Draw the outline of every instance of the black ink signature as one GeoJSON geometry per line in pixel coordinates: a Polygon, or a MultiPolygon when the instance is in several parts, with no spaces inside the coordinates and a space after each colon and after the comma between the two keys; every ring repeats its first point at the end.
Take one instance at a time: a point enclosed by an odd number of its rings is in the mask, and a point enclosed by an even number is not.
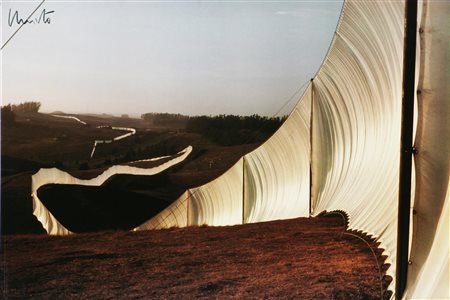
{"type": "Polygon", "coordinates": [[[12,11],[13,10],[9,9],[8,22],[8,24],[11,28],[15,22],[19,25],[24,24],[38,24],[42,23],[46,24],[50,24],[51,20],[48,16],[48,15],[53,13],[55,12],[54,10],[50,11],[46,11],[44,8],[39,16],[33,19],[25,19],[25,20],[19,17],[19,13],[20,12],[16,11],[11,15],[12,11]]]}

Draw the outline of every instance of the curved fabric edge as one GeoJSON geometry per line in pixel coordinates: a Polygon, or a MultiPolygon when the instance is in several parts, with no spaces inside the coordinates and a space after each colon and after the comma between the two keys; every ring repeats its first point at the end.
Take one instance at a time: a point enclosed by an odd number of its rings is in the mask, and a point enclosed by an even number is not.
{"type": "Polygon", "coordinates": [[[150,220],[135,228],[135,231],[142,230],[172,228],[170,227],[181,227],[205,225],[214,226],[222,226],[242,224],[243,198],[243,158],[242,158],[223,174],[212,181],[200,186],[186,190],[177,200],[164,210],[150,220]]]}
{"type": "MultiPolygon", "coordinates": [[[[422,245],[422,241],[416,237],[413,241],[414,250],[411,257],[411,264],[409,269],[408,282],[404,297],[406,299],[424,299],[428,298],[437,299],[450,299],[450,233],[450,203],[450,189],[448,189],[442,209],[442,212],[434,218],[438,223],[434,227],[421,229],[424,231],[432,232],[432,237],[430,242],[428,236],[425,241],[431,245],[425,244],[422,253],[417,253],[421,249],[415,249],[422,245]]],[[[427,220],[423,220],[421,223],[427,222],[427,220]]]]}
{"type": "Polygon", "coordinates": [[[298,103],[282,126],[262,145],[250,153],[244,156],[244,213],[245,223],[250,223],[309,216],[310,196],[310,127],[311,107],[312,87],[310,83],[298,103]]]}
{"type": "Polygon", "coordinates": [[[419,1],[420,49],[420,68],[416,71],[420,74],[418,86],[418,123],[415,144],[417,151],[415,155],[416,181],[415,199],[413,204],[414,212],[412,222],[412,237],[410,257],[411,264],[408,269],[408,282],[404,297],[408,299],[427,298],[450,298],[449,262],[450,244],[449,210],[450,178],[450,90],[449,86],[450,76],[450,3],[445,1],[424,1],[419,1]]]}
{"type": "Polygon", "coordinates": [[[133,231],[148,230],[161,229],[165,229],[175,227],[186,227],[188,224],[187,216],[188,214],[188,199],[190,194],[188,189],[175,201],[168,207],[154,217],[133,229],[133,231]]]}
{"type": "Polygon", "coordinates": [[[243,158],[242,158],[222,175],[207,184],[189,190],[188,209],[188,226],[193,225],[207,225],[214,226],[235,225],[243,223],[242,210],[243,212],[243,158]]]}
{"type": "Polygon", "coordinates": [[[48,184],[72,184],[92,186],[98,186],[104,183],[109,178],[114,175],[119,174],[146,175],[154,175],[163,171],[183,161],[192,151],[192,146],[189,146],[177,154],[183,154],[178,156],[173,159],[153,168],[146,169],[122,165],[116,165],[109,168],[101,174],[93,179],[85,180],[79,179],[67,173],[56,168],[47,169],[47,168],[40,169],[36,174],[32,175],[32,181],[31,192],[33,207],[33,213],[46,230],[49,235],[67,235],[72,233],[57,220],[39,199],[37,191],[41,186],[48,184]]]}
{"type": "MultiPolygon", "coordinates": [[[[323,211],[343,210],[349,213],[349,229],[359,230],[376,237],[388,256],[387,263],[392,264],[386,273],[395,278],[395,266],[397,238],[397,214],[401,112],[404,3],[396,1],[346,1],[332,46],[313,82],[312,179],[312,190],[313,216],[323,211]]],[[[390,285],[395,285],[395,280],[390,285]]]]}

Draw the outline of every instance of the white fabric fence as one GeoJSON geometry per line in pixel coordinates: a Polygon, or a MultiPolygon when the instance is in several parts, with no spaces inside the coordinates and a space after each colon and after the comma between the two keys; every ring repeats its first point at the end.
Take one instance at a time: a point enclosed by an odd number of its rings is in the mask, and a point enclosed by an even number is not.
{"type": "Polygon", "coordinates": [[[40,187],[47,184],[72,184],[90,186],[99,186],[111,177],[117,174],[148,175],[155,175],[183,161],[192,151],[192,147],[190,146],[180,152],[171,159],[159,165],[152,168],[141,168],[124,165],[116,165],[109,168],[96,177],[88,180],[79,179],[67,173],[56,168],[46,168],[40,169],[37,173],[32,176],[32,189],[31,193],[33,205],[33,213],[41,223],[48,234],[55,235],[66,235],[72,233],[57,220],[45,206],[39,198],[37,192],[40,187]]]}
{"type": "MultiPolygon", "coordinates": [[[[266,143],[242,158],[229,170],[212,182],[187,191],[168,208],[134,230],[196,225],[230,225],[309,216],[315,216],[323,211],[344,210],[349,214],[349,227],[375,236],[388,257],[386,262],[392,264],[386,273],[394,278],[389,288],[395,291],[398,192],[402,93],[402,74],[404,26],[404,1],[381,1],[347,0],[344,6],[330,49],[321,67],[285,123],[266,143]]],[[[411,174],[417,185],[412,192],[415,215],[412,219],[411,261],[405,298],[450,297],[449,284],[449,234],[450,106],[449,71],[450,59],[449,27],[450,1],[420,1],[418,18],[420,29],[416,65],[419,95],[417,102],[416,124],[417,132],[415,143],[418,153],[415,157],[415,173],[411,174]]]]}
{"type": "MultiPolygon", "coordinates": [[[[237,222],[239,213],[229,212],[237,218],[227,224],[216,222],[214,214],[223,212],[209,207],[232,207],[222,202],[239,202],[239,191],[242,187],[243,205],[234,207],[243,213],[241,223],[258,222],[304,216],[308,216],[310,201],[313,216],[323,211],[342,210],[348,212],[350,228],[375,236],[388,256],[386,263],[392,264],[386,273],[393,277],[390,289],[395,290],[399,166],[404,20],[404,3],[400,1],[350,1],[345,2],[339,23],[329,51],[320,69],[288,119],[272,138],[255,151],[243,157],[242,184],[239,180],[229,181],[220,179],[188,192],[177,201],[174,207],[185,205],[183,210],[168,209],[171,214],[202,215],[201,222],[190,223],[187,216],[184,223],[170,222],[170,226],[182,226],[202,223],[212,225],[231,225],[237,222]],[[188,201],[196,202],[199,189],[202,206],[191,207],[188,201]]],[[[416,214],[413,219],[412,248],[411,254],[412,262],[406,294],[406,298],[427,297],[449,297],[448,281],[449,243],[448,221],[449,215],[448,199],[450,146],[449,95],[449,3],[444,1],[424,1],[420,3],[419,16],[422,31],[416,66],[421,93],[416,114],[417,128],[416,146],[419,150],[414,168],[417,174],[411,174],[413,181],[417,178],[418,190],[412,192],[416,214]]],[[[154,222],[152,228],[165,228],[163,224],[154,222]]],[[[235,165],[230,172],[236,175],[240,167],[235,165]]],[[[226,173],[221,177],[231,176],[226,173]]]]}

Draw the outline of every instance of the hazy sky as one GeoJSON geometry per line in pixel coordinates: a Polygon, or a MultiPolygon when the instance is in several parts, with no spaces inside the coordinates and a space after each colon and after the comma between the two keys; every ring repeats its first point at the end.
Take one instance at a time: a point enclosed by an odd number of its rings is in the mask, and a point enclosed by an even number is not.
{"type": "MultiPolygon", "coordinates": [[[[48,1],[33,15],[38,18],[45,8],[51,24],[26,24],[2,51],[2,104],[29,101],[41,101],[43,111],[87,112],[140,115],[145,112],[165,112],[189,114],[252,114],[273,115],[297,89],[316,73],[329,47],[341,9],[342,1],[190,1],[48,1]]],[[[2,45],[18,26],[16,22],[9,27],[9,15],[17,11],[20,18],[25,19],[41,1],[2,1],[2,45]]],[[[292,102],[282,113],[286,114],[296,101],[292,102]]]]}

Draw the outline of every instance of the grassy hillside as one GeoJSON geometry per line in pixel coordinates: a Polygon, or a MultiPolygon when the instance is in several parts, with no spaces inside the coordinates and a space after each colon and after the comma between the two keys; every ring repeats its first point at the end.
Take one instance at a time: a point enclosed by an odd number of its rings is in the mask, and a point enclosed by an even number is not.
{"type": "Polygon", "coordinates": [[[5,258],[0,263],[0,270],[6,272],[4,298],[75,299],[210,299],[255,299],[266,298],[289,299],[380,299],[389,281],[381,282],[385,269],[379,273],[378,265],[383,261],[378,250],[378,262],[364,242],[356,237],[344,234],[345,226],[340,217],[308,218],[224,227],[198,227],[140,232],[105,232],[64,237],[32,236],[8,236],[5,241],[5,258]]]}
{"type": "MultiPolygon", "coordinates": [[[[122,118],[100,115],[77,115],[78,118],[88,123],[89,127],[70,119],[63,119],[40,113],[16,113],[15,124],[2,127],[2,234],[42,232],[42,228],[32,213],[30,192],[31,188],[31,176],[42,167],[55,167],[68,172],[79,178],[93,178],[114,164],[124,164],[141,159],[174,154],[192,144],[194,150],[184,162],[160,174],[164,180],[157,180],[153,177],[139,176],[117,176],[111,179],[114,184],[116,193],[125,199],[133,198],[137,195],[156,198],[167,204],[176,199],[180,193],[188,188],[204,184],[220,175],[235,163],[241,156],[257,147],[260,143],[255,143],[231,146],[223,146],[216,144],[200,133],[188,132],[179,128],[166,128],[154,125],[142,119],[122,118]],[[123,133],[107,128],[95,128],[100,125],[107,125],[136,128],[137,134],[114,143],[98,145],[93,158],[89,158],[95,139],[110,139],[123,133]]],[[[81,203],[93,200],[99,195],[106,196],[105,187],[100,187],[98,191],[92,191],[83,194],[84,187],[74,186],[70,194],[86,195],[85,199],[69,197],[59,186],[47,186],[43,201],[54,204],[53,208],[62,211],[69,211],[65,204],[70,202],[81,203]],[[87,195],[98,195],[93,197],[87,195]]],[[[109,228],[99,224],[89,227],[90,230],[113,228],[111,220],[109,228]]],[[[94,202],[91,202],[90,208],[95,208],[94,202]]],[[[147,164],[140,167],[151,167],[147,164]]]]}

